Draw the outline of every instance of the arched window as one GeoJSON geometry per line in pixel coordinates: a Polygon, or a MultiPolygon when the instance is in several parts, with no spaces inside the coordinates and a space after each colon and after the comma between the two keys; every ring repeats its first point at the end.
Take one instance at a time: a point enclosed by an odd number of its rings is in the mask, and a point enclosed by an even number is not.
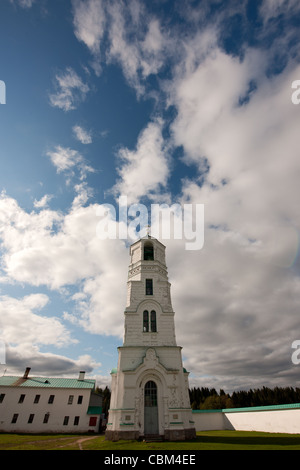
{"type": "Polygon", "coordinates": [[[143,315],[143,332],[148,332],[149,330],[149,312],[146,310],[144,310],[143,315]]]}
{"type": "Polygon", "coordinates": [[[156,313],[154,310],[151,311],[150,316],[148,310],[144,310],[143,313],[143,332],[157,332],[156,313]]]}
{"type": "Polygon", "coordinates": [[[144,389],[145,395],[145,406],[148,407],[157,407],[157,387],[154,381],[148,381],[145,386],[145,391],[144,389]]]}
{"type": "Polygon", "coordinates": [[[156,317],[156,313],[153,309],[151,312],[151,332],[157,332],[156,317]]]}
{"type": "Polygon", "coordinates": [[[148,242],[147,241],[144,245],[144,260],[154,260],[154,251],[152,243],[148,242]]]}

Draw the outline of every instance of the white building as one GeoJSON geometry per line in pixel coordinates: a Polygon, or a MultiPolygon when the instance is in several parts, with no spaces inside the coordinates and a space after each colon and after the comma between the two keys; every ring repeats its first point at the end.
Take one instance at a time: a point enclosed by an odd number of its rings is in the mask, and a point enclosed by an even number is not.
{"type": "Polygon", "coordinates": [[[28,377],[31,369],[27,368],[23,377],[7,376],[0,377],[0,432],[43,433],[69,433],[98,432],[102,415],[102,398],[98,395],[94,394],[95,384],[94,380],[84,378],[85,372],[80,372],[78,379],[62,378],[28,377]]]}
{"type": "Polygon", "coordinates": [[[182,364],[181,347],[176,344],[174,320],[165,256],[165,246],[149,235],[130,246],[131,263],[129,267],[128,280],[127,303],[125,311],[125,330],[123,346],[119,348],[118,368],[112,371],[111,399],[106,434],[108,440],[126,439],[137,439],[146,435],[160,436],[167,440],[191,439],[195,437],[195,429],[190,405],[188,389],[188,374],[182,364]]]}

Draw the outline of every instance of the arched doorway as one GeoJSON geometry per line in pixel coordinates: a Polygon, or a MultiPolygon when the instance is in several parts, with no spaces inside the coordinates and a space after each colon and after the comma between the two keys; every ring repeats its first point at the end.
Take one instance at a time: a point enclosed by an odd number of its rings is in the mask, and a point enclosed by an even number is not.
{"type": "Polygon", "coordinates": [[[159,435],[158,416],[158,411],[157,388],[157,384],[153,381],[148,381],[145,386],[144,393],[144,435],[159,435]]]}

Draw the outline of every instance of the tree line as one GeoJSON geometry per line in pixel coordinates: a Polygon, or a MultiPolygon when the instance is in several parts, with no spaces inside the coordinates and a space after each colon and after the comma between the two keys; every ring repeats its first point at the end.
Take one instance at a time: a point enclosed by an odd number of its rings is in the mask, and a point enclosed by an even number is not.
{"type": "Polygon", "coordinates": [[[199,388],[193,388],[189,390],[191,406],[193,410],[202,409],[220,409],[245,407],[264,406],[286,404],[300,403],[300,388],[284,387],[276,387],[272,389],[265,386],[261,388],[245,391],[235,391],[231,394],[226,393],[221,389],[218,393],[214,388],[210,389],[205,387],[199,388]]]}
{"type": "MultiPolygon", "coordinates": [[[[276,387],[272,389],[264,386],[264,387],[257,389],[245,391],[235,391],[231,394],[225,393],[222,389],[218,392],[213,388],[200,387],[189,389],[190,402],[193,410],[218,409],[248,407],[287,404],[300,403],[300,388],[284,387],[276,387]]],[[[102,396],[102,410],[107,418],[110,402],[111,390],[106,386],[104,389],[97,387],[96,392],[102,396]]]]}

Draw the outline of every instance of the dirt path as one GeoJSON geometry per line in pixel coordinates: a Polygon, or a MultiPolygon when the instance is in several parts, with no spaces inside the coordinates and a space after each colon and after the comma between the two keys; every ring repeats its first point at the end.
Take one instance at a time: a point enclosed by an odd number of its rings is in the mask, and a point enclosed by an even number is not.
{"type": "Polygon", "coordinates": [[[82,438],[76,441],[76,442],[78,445],[80,450],[85,450],[82,447],[82,442],[89,440],[91,440],[96,438],[99,436],[91,436],[93,437],[88,437],[82,438]]]}
{"type": "MultiPolygon", "coordinates": [[[[41,450],[43,448],[43,444],[51,444],[57,449],[61,449],[65,448],[69,446],[74,446],[78,445],[79,450],[84,450],[82,444],[83,442],[97,438],[100,435],[92,435],[94,436],[78,437],[74,436],[73,438],[69,436],[67,437],[60,437],[52,439],[28,441],[20,444],[20,448],[26,449],[26,446],[36,446],[36,448],[41,450]],[[67,440],[68,442],[63,443],[67,440]]],[[[6,448],[8,451],[10,447],[15,447],[15,443],[12,442],[10,445],[6,446],[6,448]]]]}

